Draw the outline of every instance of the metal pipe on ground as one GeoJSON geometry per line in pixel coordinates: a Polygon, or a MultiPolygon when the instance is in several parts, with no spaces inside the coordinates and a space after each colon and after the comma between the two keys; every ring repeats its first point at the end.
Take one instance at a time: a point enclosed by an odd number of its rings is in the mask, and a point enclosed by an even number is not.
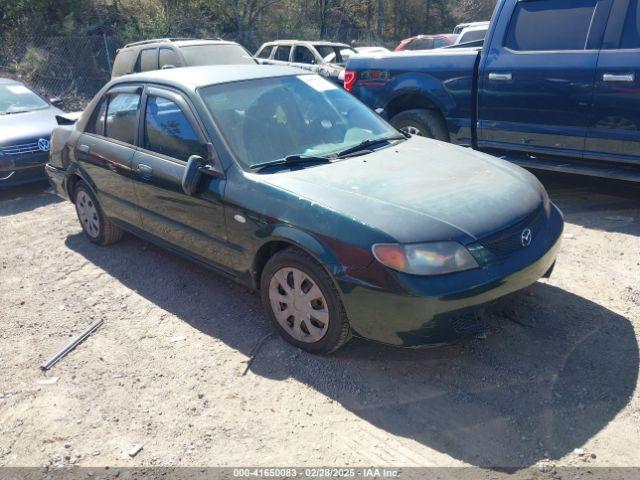
{"type": "Polygon", "coordinates": [[[46,362],[39,367],[44,371],[48,370],[56,364],[60,360],[79,345],[104,322],[100,319],[95,321],[90,325],[80,334],[71,341],[46,362]]]}

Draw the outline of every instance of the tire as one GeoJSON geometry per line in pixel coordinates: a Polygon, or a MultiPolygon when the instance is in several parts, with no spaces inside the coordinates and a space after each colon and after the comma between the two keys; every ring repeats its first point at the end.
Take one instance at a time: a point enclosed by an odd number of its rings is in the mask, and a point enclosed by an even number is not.
{"type": "Polygon", "coordinates": [[[261,275],[261,296],[264,307],[275,328],[286,341],[307,352],[314,354],[330,354],[348,342],[351,336],[349,322],[339,294],[331,278],[324,268],[306,253],[297,248],[288,248],[277,253],[267,263],[261,275]]]}
{"type": "Polygon", "coordinates": [[[451,140],[445,123],[439,112],[433,110],[423,109],[405,110],[396,115],[391,119],[390,123],[399,130],[404,132],[437,140],[448,142],[451,140]]]}
{"type": "Polygon", "coordinates": [[[104,213],[91,189],[83,181],[79,181],[76,185],[74,191],[74,202],[80,223],[84,233],[89,240],[93,243],[104,246],[114,243],[122,239],[124,231],[108,219],[104,213]]]}

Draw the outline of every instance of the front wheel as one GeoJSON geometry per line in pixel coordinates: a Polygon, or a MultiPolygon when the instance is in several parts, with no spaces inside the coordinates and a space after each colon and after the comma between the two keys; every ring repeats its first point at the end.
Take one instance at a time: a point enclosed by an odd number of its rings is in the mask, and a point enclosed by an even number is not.
{"type": "Polygon", "coordinates": [[[104,214],[94,194],[84,182],[80,181],[75,188],[74,201],[78,217],[84,233],[90,241],[99,245],[107,245],[117,242],[123,237],[124,231],[119,227],[110,221],[104,214]]]}
{"type": "Polygon", "coordinates": [[[448,131],[446,125],[439,112],[433,110],[423,109],[405,110],[394,116],[390,122],[394,127],[403,132],[416,136],[421,136],[447,142],[450,140],[448,131]]]}
{"type": "Polygon", "coordinates": [[[263,271],[261,279],[261,295],[263,304],[275,328],[286,341],[301,349],[314,354],[328,354],[337,350],[350,339],[350,330],[348,320],[340,297],[332,280],[324,268],[306,253],[296,248],[289,248],[278,253],[269,260],[263,271]]]}

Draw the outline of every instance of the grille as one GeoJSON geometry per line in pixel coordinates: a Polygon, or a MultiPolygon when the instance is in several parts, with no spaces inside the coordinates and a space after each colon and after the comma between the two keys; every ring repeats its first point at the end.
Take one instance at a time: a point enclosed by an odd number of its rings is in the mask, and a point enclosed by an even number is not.
{"type": "Polygon", "coordinates": [[[480,243],[495,255],[499,261],[524,248],[522,244],[522,234],[524,229],[529,228],[532,232],[532,244],[542,229],[545,217],[544,207],[541,207],[532,214],[508,228],[496,234],[481,240],[480,243]]]}
{"type": "Polygon", "coordinates": [[[8,155],[26,155],[36,153],[45,153],[38,146],[38,141],[34,141],[29,143],[17,145],[5,146],[0,148],[3,154],[8,155]]]}

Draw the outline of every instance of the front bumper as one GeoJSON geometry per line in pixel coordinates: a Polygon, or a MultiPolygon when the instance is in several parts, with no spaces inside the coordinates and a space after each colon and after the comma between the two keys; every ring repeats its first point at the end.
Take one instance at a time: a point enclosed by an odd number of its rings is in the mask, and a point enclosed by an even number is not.
{"type": "Polygon", "coordinates": [[[67,186],[67,176],[65,171],[50,164],[46,164],[45,167],[46,174],[53,189],[56,194],[62,198],[68,200],[69,198],[67,186]]]}
{"type": "Polygon", "coordinates": [[[553,205],[546,234],[538,248],[522,252],[499,264],[484,268],[440,277],[420,277],[395,273],[395,278],[402,291],[392,287],[380,288],[364,282],[343,279],[338,281],[344,303],[354,334],[367,339],[398,346],[409,347],[450,343],[460,337],[466,329],[460,327],[460,320],[464,317],[463,310],[489,302],[529,286],[549,272],[555,264],[559,249],[563,223],[562,214],[553,205]]]}
{"type": "Polygon", "coordinates": [[[0,154],[0,189],[22,185],[46,180],[44,166],[48,159],[48,152],[39,151],[34,153],[30,152],[12,155],[4,154],[0,154]]]}
{"type": "Polygon", "coordinates": [[[16,168],[0,169],[0,189],[13,187],[43,181],[48,177],[45,174],[44,165],[37,165],[35,166],[30,166],[26,168],[16,168]]]}

